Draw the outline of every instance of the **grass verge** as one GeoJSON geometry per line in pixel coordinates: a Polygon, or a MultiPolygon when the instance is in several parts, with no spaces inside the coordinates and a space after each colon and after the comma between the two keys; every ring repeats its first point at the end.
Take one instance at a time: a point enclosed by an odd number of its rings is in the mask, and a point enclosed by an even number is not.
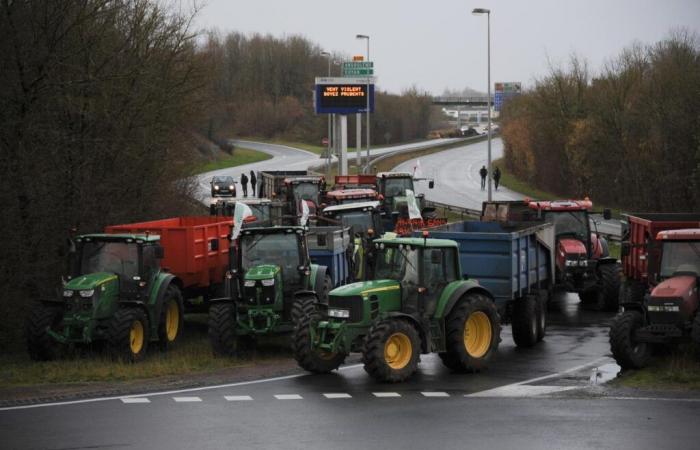
{"type": "Polygon", "coordinates": [[[213,161],[207,162],[194,168],[192,172],[195,174],[203,173],[215,170],[238,166],[270,159],[272,156],[266,153],[242,147],[237,146],[234,151],[234,155],[223,154],[225,155],[213,161]]]}
{"type": "Polygon", "coordinates": [[[697,354],[697,350],[688,345],[678,349],[667,356],[655,359],[652,365],[642,370],[630,371],[612,381],[612,386],[635,388],[667,390],[700,390],[700,360],[697,354]]]}

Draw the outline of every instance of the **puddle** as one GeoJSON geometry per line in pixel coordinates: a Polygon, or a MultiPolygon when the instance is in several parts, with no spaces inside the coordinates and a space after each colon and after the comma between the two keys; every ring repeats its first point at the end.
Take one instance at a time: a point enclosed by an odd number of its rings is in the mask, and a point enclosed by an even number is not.
{"type": "Polygon", "coordinates": [[[622,367],[614,363],[609,363],[592,369],[591,374],[589,378],[589,385],[597,385],[605,383],[617,377],[622,367]]]}

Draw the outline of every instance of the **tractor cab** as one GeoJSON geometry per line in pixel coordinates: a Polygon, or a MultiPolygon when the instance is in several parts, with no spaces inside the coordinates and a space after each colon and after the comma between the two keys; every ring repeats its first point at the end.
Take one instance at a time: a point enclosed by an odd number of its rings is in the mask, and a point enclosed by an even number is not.
{"type": "Polygon", "coordinates": [[[301,211],[301,202],[306,202],[311,215],[316,215],[317,209],[321,202],[322,197],[325,190],[325,178],[318,176],[304,176],[300,177],[288,178],[284,180],[286,192],[286,200],[288,204],[288,212],[294,214],[299,214],[301,211]]]}
{"type": "Polygon", "coordinates": [[[215,216],[226,216],[233,217],[235,209],[235,205],[240,202],[247,205],[252,211],[255,220],[246,221],[243,225],[245,227],[251,224],[258,227],[265,226],[270,226],[277,223],[281,214],[280,208],[273,205],[271,200],[263,198],[248,198],[250,199],[228,200],[218,200],[210,204],[210,215],[215,216]]]}
{"type": "MultiPolygon", "coordinates": [[[[414,178],[413,175],[407,172],[381,172],[376,175],[377,191],[380,197],[384,211],[387,213],[385,217],[385,230],[393,230],[402,210],[406,210],[408,201],[407,192],[409,190],[413,192],[417,202],[417,206],[423,216],[435,216],[434,208],[425,209],[424,194],[418,194],[415,190],[414,181],[427,180],[423,178],[414,178]]],[[[428,189],[434,188],[434,181],[429,179],[428,189]]]]}

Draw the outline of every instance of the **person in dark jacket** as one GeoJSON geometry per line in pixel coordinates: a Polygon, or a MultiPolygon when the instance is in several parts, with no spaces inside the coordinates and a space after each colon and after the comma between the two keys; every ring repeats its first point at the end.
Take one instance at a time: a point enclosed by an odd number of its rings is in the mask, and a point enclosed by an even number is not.
{"type": "Polygon", "coordinates": [[[250,172],[250,182],[252,190],[252,195],[254,198],[257,194],[256,187],[256,176],[254,171],[252,169],[250,172]]]}
{"type": "Polygon", "coordinates": [[[248,181],[248,177],[244,174],[246,173],[242,173],[240,178],[243,191],[244,197],[247,197],[247,189],[248,189],[247,185],[248,181]]]}
{"type": "Polygon", "coordinates": [[[486,184],[486,178],[488,174],[488,171],[484,164],[479,172],[481,179],[481,190],[485,190],[486,184]]]}
{"type": "Polygon", "coordinates": [[[497,166],[494,171],[493,176],[495,186],[495,190],[498,190],[499,183],[501,176],[501,172],[499,168],[497,166]]]}

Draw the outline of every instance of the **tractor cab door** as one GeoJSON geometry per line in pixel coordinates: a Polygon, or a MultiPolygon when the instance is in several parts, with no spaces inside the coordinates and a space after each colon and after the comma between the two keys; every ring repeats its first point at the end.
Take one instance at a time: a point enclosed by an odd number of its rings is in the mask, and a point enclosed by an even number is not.
{"type": "Polygon", "coordinates": [[[421,273],[422,277],[421,284],[422,289],[419,305],[419,311],[422,315],[431,316],[435,313],[437,303],[445,287],[451,282],[459,279],[457,260],[456,249],[452,248],[426,248],[423,252],[421,273]]]}

